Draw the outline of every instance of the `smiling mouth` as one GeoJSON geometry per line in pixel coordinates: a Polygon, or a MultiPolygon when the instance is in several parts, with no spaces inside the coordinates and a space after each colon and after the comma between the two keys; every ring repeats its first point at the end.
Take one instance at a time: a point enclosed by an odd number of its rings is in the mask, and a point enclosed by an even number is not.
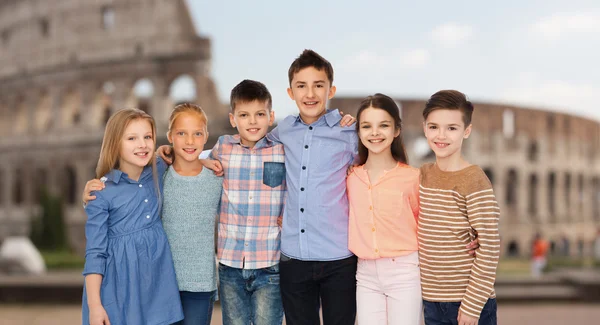
{"type": "Polygon", "coordinates": [[[371,143],[380,143],[384,141],[384,139],[375,139],[371,140],[367,140],[371,143]]]}
{"type": "Polygon", "coordinates": [[[257,133],[261,130],[258,128],[253,128],[245,130],[250,133],[257,133]]]}
{"type": "Polygon", "coordinates": [[[134,153],[134,155],[141,158],[145,158],[148,157],[149,152],[137,152],[139,153],[134,153]]]}
{"type": "Polygon", "coordinates": [[[196,152],[198,150],[196,149],[185,148],[182,150],[188,154],[192,154],[196,152]]]}
{"type": "Polygon", "coordinates": [[[450,145],[447,143],[434,142],[437,147],[440,148],[445,148],[450,145]]]}
{"type": "Polygon", "coordinates": [[[315,106],[320,102],[316,101],[308,101],[303,103],[307,106],[315,106]]]}

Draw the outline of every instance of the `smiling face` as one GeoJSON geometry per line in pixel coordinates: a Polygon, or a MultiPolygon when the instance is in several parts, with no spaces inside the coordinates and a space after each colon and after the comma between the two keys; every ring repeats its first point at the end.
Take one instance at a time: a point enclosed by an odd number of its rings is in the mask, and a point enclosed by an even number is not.
{"type": "Polygon", "coordinates": [[[119,155],[119,169],[129,175],[134,175],[139,174],[152,158],[155,146],[152,127],[149,121],[144,119],[135,119],[130,122],[125,129],[121,143],[119,155]]]}
{"type": "Polygon", "coordinates": [[[461,155],[461,149],[463,140],[469,137],[471,130],[471,125],[465,128],[463,118],[463,114],[460,110],[442,109],[437,109],[430,112],[424,123],[424,133],[430,147],[436,155],[436,159],[441,159],[450,158],[461,155]]]}
{"type": "Polygon", "coordinates": [[[391,155],[391,145],[395,138],[400,135],[400,130],[395,127],[394,118],[389,113],[384,110],[379,108],[370,107],[362,111],[358,119],[359,123],[359,135],[361,142],[367,149],[370,155],[374,155],[387,152],[388,151],[391,155]]]}
{"type": "Polygon", "coordinates": [[[316,121],[326,113],[326,107],[327,101],[335,95],[336,87],[331,85],[325,70],[318,70],[311,66],[299,70],[295,74],[287,91],[290,98],[295,101],[300,113],[300,116],[305,123],[310,124],[316,121]]]}
{"type": "Polygon", "coordinates": [[[168,139],[173,145],[175,160],[191,162],[197,161],[200,154],[201,153],[208,138],[208,133],[205,121],[199,113],[192,111],[187,111],[179,114],[173,122],[171,126],[171,129],[168,134],[168,139]]]}
{"type": "Polygon", "coordinates": [[[274,121],[274,112],[270,110],[267,103],[262,101],[254,100],[255,101],[244,103],[238,103],[235,108],[234,112],[229,114],[231,125],[237,128],[243,145],[251,148],[268,133],[268,127],[272,125],[274,121]]]}

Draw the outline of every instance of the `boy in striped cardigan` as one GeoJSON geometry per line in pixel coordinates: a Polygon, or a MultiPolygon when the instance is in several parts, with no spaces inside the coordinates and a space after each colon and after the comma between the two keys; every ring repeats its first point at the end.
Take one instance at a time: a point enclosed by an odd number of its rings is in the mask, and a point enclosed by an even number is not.
{"type": "Polygon", "coordinates": [[[425,321],[426,325],[449,324],[467,325],[478,324],[497,324],[494,285],[500,247],[500,241],[498,229],[499,209],[490,181],[481,168],[466,161],[461,154],[462,141],[469,137],[472,128],[471,121],[473,106],[462,93],[454,90],[441,90],[430,97],[423,112],[425,137],[436,156],[436,162],[421,166],[420,198],[420,209],[418,231],[420,266],[425,321]],[[480,245],[475,256],[471,256],[464,247],[476,234],[480,245]]]}

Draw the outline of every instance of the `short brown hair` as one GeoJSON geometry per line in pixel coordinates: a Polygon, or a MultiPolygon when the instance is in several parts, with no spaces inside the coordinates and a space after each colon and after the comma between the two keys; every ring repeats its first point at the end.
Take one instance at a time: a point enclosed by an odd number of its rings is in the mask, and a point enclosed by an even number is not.
{"type": "Polygon", "coordinates": [[[288,71],[288,76],[290,85],[295,74],[301,70],[308,67],[313,67],[320,71],[325,71],[330,84],[332,84],[334,75],[333,68],[330,62],[314,51],[309,49],[305,49],[292,63],[288,71]]]}
{"type": "Polygon", "coordinates": [[[427,102],[423,111],[423,117],[425,121],[429,114],[434,111],[439,109],[454,110],[461,110],[463,117],[463,122],[467,128],[471,123],[474,107],[472,103],[468,100],[464,94],[456,90],[441,90],[432,95],[427,102]]]}
{"type": "Polygon", "coordinates": [[[254,101],[265,102],[267,105],[267,107],[270,111],[272,107],[272,97],[269,91],[265,85],[261,82],[247,79],[245,79],[238,84],[232,89],[230,97],[230,103],[231,111],[234,112],[237,104],[245,103],[249,103],[254,101]]]}

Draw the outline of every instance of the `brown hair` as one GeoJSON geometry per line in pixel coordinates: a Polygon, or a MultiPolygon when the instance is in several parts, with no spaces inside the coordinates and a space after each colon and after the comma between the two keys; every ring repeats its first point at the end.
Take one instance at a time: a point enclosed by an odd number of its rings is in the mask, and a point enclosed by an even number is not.
{"type": "Polygon", "coordinates": [[[203,109],[198,105],[186,102],[178,105],[174,108],[169,118],[168,131],[167,133],[169,134],[175,121],[181,114],[186,113],[195,113],[199,115],[199,117],[206,126],[208,123],[207,117],[203,109]]]}
{"type": "Polygon", "coordinates": [[[331,85],[333,81],[334,72],[331,63],[314,51],[309,49],[305,49],[292,63],[288,71],[288,77],[290,86],[295,74],[301,70],[308,67],[313,67],[320,71],[325,71],[328,79],[331,85]]]}
{"type": "Polygon", "coordinates": [[[269,111],[272,107],[272,98],[270,93],[266,86],[262,82],[246,79],[237,84],[232,90],[230,97],[230,103],[231,111],[234,112],[237,104],[246,103],[250,103],[254,101],[265,102],[269,111]]]}
{"type": "Polygon", "coordinates": [[[423,117],[425,121],[429,114],[434,111],[439,109],[454,110],[460,110],[463,116],[463,120],[466,129],[471,123],[474,108],[473,104],[468,100],[464,94],[456,90],[441,90],[432,95],[427,102],[423,111],[423,117]]]}
{"type": "MultiPolygon", "coordinates": [[[[363,111],[369,108],[381,109],[387,112],[393,119],[395,129],[402,131],[401,130],[401,125],[402,121],[400,115],[398,106],[393,99],[386,95],[377,92],[376,94],[365,98],[360,104],[357,114],[356,130],[358,134],[360,131],[361,115],[363,111]]],[[[401,132],[398,136],[394,138],[391,147],[392,155],[395,160],[408,165],[408,157],[405,149],[401,132]]],[[[358,144],[359,164],[361,165],[366,163],[368,156],[368,150],[360,140],[358,144]]]]}

